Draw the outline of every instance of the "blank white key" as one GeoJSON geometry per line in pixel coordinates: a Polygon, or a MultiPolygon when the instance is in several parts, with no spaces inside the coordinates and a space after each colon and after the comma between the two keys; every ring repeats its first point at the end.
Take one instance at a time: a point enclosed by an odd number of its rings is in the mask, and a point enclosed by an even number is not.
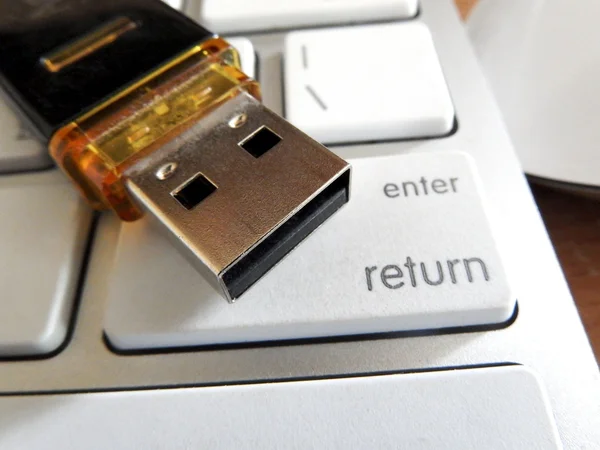
{"type": "Polygon", "coordinates": [[[304,0],[300,1],[262,0],[202,0],[200,8],[200,22],[213,31],[220,33],[259,30],[282,29],[329,24],[339,24],[380,20],[403,19],[414,17],[418,10],[418,0],[304,0]]]}
{"type": "Polygon", "coordinates": [[[26,175],[0,177],[0,209],[2,215],[0,229],[0,356],[22,356],[48,353],[59,347],[65,338],[81,267],[81,263],[91,219],[91,211],[79,198],[72,186],[56,171],[26,175]]]}
{"type": "Polygon", "coordinates": [[[0,434],[0,445],[4,450],[41,448],[80,449],[128,449],[175,448],[220,449],[347,449],[474,450],[557,450],[562,448],[547,397],[537,377],[521,366],[504,367],[312,381],[284,382],[267,384],[127,392],[0,397],[0,415],[9,421],[0,434]]]}
{"type": "Polygon", "coordinates": [[[295,125],[319,141],[326,143],[337,143],[439,136],[451,131],[454,120],[454,109],[430,33],[426,25],[415,22],[302,31],[290,33],[285,40],[284,88],[286,105],[286,117],[295,125]]]}
{"type": "Polygon", "coordinates": [[[173,8],[179,10],[181,10],[184,2],[184,0],[162,0],[166,3],[173,8]]]}
{"type": "Polygon", "coordinates": [[[474,169],[467,156],[458,152],[405,155],[353,161],[351,201],[232,305],[226,303],[146,220],[123,224],[108,290],[110,302],[104,329],[111,343],[120,349],[134,349],[289,339],[489,324],[506,322],[513,313],[515,305],[486,215],[474,169]]]}
{"type": "Polygon", "coordinates": [[[226,38],[227,42],[229,42],[238,52],[240,57],[242,69],[244,73],[253,78],[257,79],[256,66],[256,58],[254,48],[252,43],[249,39],[241,37],[235,38],[226,38]]]}
{"type": "Polygon", "coordinates": [[[0,173],[5,172],[11,172],[37,169],[51,166],[51,161],[47,149],[36,139],[21,125],[20,121],[4,99],[0,92],[0,173]]]}

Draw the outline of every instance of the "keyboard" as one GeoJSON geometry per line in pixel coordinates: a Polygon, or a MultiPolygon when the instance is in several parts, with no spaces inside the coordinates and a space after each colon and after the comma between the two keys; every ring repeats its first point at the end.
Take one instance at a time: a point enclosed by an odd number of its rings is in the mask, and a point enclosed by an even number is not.
{"type": "Polygon", "coordinates": [[[51,163],[46,151],[0,98],[0,330],[0,449],[219,448],[600,449],[600,373],[567,286],[498,111],[451,0],[305,0],[301,2],[228,0],[178,1],[167,2],[222,35],[239,50],[244,71],[261,81],[264,104],[353,164],[351,200],[234,304],[225,302],[147,219],[123,224],[111,214],[94,214],[51,163]]]}

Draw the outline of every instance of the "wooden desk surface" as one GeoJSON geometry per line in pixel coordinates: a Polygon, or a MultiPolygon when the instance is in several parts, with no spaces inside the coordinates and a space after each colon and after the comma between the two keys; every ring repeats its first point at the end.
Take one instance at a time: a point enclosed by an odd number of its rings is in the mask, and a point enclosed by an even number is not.
{"type": "MultiPolygon", "coordinates": [[[[539,208],[579,309],[580,314],[595,352],[596,358],[600,362],[600,201],[581,198],[568,194],[554,191],[544,187],[531,186],[539,208]]],[[[478,0],[455,0],[463,18],[467,16],[470,10],[478,0]]]]}

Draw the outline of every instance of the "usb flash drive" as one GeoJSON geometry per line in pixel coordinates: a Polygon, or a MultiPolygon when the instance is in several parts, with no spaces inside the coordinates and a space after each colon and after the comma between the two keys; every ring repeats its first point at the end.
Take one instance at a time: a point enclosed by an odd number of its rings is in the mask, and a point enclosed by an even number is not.
{"type": "Polygon", "coordinates": [[[50,154],[95,209],[112,209],[122,220],[133,221],[145,214],[153,216],[204,277],[231,302],[235,300],[302,240],[349,200],[350,165],[260,104],[260,85],[241,71],[237,52],[226,42],[158,0],[20,0],[0,3],[0,76],[3,87],[41,137],[49,141],[50,154]]]}

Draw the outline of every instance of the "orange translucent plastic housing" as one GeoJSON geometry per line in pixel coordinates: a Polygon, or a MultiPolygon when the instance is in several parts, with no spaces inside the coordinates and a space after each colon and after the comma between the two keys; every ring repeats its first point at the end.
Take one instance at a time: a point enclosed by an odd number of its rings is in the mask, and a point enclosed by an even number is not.
{"type": "Polygon", "coordinates": [[[127,191],[122,174],[136,162],[151,152],[165,139],[172,139],[222,103],[244,91],[260,100],[260,91],[258,83],[243,73],[240,68],[239,56],[234,48],[221,38],[212,38],[199,44],[116,94],[111,98],[57,131],[52,137],[49,145],[50,153],[57,163],[75,183],[84,196],[95,209],[113,209],[121,219],[128,221],[136,220],[142,213],[127,191]]]}

